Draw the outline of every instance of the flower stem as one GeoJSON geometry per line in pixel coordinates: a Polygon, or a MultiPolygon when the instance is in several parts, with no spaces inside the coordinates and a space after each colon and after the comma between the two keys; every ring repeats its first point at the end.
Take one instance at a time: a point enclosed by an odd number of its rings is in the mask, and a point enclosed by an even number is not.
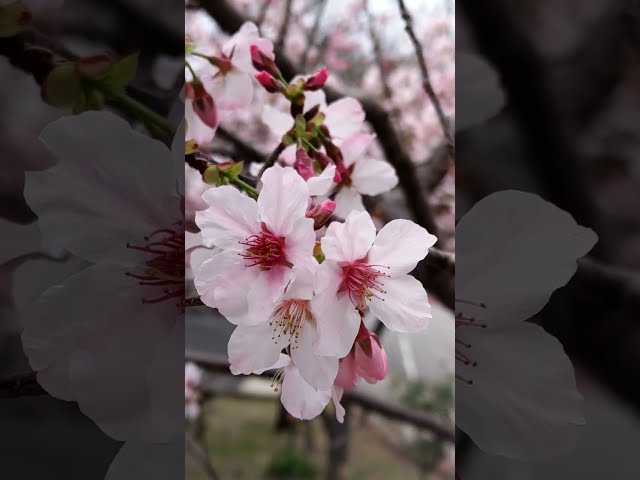
{"type": "Polygon", "coordinates": [[[236,177],[227,177],[230,183],[232,183],[237,186],[246,193],[253,198],[256,199],[258,198],[258,191],[253,187],[247,183],[240,179],[236,177]]]}
{"type": "Polygon", "coordinates": [[[97,84],[97,88],[109,98],[134,115],[140,120],[144,122],[149,127],[154,127],[165,137],[170,141],[173,135],[173,130],[167,120],[154,111],[129,96],[126,92],[111,88],[101,84],[97,84]]]}

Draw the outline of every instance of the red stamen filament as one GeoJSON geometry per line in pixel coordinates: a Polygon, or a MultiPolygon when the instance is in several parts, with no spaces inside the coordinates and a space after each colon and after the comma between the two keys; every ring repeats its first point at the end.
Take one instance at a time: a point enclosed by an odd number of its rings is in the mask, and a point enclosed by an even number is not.
{"type": "MultiPolygon", "coordinates": [[[[471,349],[472,345],[456,338],[455,358],[465,366],[472,367],[476,367],[479,363],[470,358],[468,350],[471,349]]],[[[461,312],[455,314],[455,328],[464,327],[487,328],[487,324],[478,323],[476,318],[461,312]]],[[[466,300],[456,299],[456,303],[459,303],[484,309],[488,307],[483,303],[466,300]]],[[[469,385],[473,385],[473,380],[464,377],[457,373],[456,372],[455,378],[469,385]]]]}
{"type": "Polygon", "coordinates": [[[360,312],[364,312],[367,301],[374,297],[384,301],[381,296],[387,293],[379,279],[381,277],[389,276],[385,273],[381,272],[373,267],[384,268],[390,268],[378,265],[370,265],[361,261],[359,261],[342,267],[343,273],[343,280],[338,292],[348,292],[350,298],[352,302],[360,312]]]}
{"type": "Polygon", "coordinates": [[[180,297],[182,300],[175,305],[179,308],[184,308],[184,250],[185,246],[184,239],[184,227],[183,222],[176,222],[176,229],[165,228],[154,231],[148,236],[144,237],[144,245],[134,245],[127,242],[126,248],[151,254],[152,258],[145,262],[144,274],[133,273],[127,272],[127,276],[138,280],[138,285],[156,287],[170,287],[162,289],[162,295],[142,299],[142,303],[153,304],[180,297]],[[159,240],[151,242],[151,238],[159,240]]]}
{"type": "Polygon", "coordinates": [[[244,242],[239,242],[247,248],[245,252],[240,254],[242,257],[251,262],[247,267],[259,266],[260,270],[267,271],[276,265],[285,263],[283,254],[285,239],[281,237],[277,237],[270,232],[263,225],[263,231],[250,237],[244,242]]]}

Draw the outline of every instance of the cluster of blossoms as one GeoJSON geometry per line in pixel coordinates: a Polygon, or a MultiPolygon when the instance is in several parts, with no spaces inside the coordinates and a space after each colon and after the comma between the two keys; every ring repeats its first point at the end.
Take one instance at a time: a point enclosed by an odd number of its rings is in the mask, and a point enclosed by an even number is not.
{"type": "Polygon", "coordinates": [[[259,37],[256,26],[247,23],[227,42],[219,56],[204,55],[190,42],[186,51],[193,57],[204,59],[214,68],[198,72],[187,63],[193,77],[186,92],[193,109],[187,111],[187,149],[193,154],[203,123],[213,137],[218,108],[232,109],[251,101],[252,87],[234,90],[235,80],[223,88],[224,77],[234,73],[248,85],[254,81],[247,72],[247,60],[254,70],[252,76],[267,92],[283,96],[290,106],[287,113],[265,106],[262,118],[280,139],[274,153],[275,163],[261,174],[259,192],[241,179],[242,164],[211,164],[202,175],[210,188],[196,187],[204,204],[192,205],[202,244],[211,249],[196,262],[191,262],[196,290],[204,304],[217,310],[236,326],[227,347],[232,374],[258,374],[274,370],[273,383],[287,412],[298,418],[309,419],[319,415],[332,399],[335,405],[337,418],[342,421],[345,411],[339,404],[345,388],[355,387],[360,377],[372,384],[387,377],[387,358],[379,338],[365,327],[363,319],[368,309],[392,331],[415,332],[426,328],[431,314],[426,292],[418,280],[408,275],[436,242],[436,237],[409,220],[394,220],[377,232],[372,218],[364,208],[361,195],[376,195],[394,188],[398,179],[391,165],[362,154],[375,137],[364,131],[364,111],[356,99],[346,98],[327,104],[322,90],[328,78],[328,69],[287,81],[276,65],[271,43],[259,37]],[[194,132],[190,127],[200,121],[194,132]]]}

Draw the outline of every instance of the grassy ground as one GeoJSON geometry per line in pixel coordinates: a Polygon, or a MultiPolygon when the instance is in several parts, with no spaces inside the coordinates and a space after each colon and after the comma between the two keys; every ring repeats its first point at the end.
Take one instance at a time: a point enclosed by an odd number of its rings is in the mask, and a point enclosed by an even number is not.
{"type": "MultiPolygon", "coordinates": [[[[204,412],[206,423],[205,445],[215,467],[223,480],[293,479],[297,480],[322,479],[326,453],[326,441],[324,427],[319,419],[310,422],[310,437],[314,446],[310,453],[303,446],[302,424],[295,435],[277,434],[273,431],[277,412],[277,402],[273,400],[222,398],[210,402],[204,412]],[[293,465],[296,459],[303,462],[295,473],[287,477],[280,475],[266,475],[270,465],[281,464],[293,465]]],[[[352,425],[352,437],[348,476],[349,480],[411,480],[420,478],[415,465],[392,452],[379,429],[353,418],[352,425]]],[[[187,480],[209,480],[188,456],[185,462],[187,480]]]]}

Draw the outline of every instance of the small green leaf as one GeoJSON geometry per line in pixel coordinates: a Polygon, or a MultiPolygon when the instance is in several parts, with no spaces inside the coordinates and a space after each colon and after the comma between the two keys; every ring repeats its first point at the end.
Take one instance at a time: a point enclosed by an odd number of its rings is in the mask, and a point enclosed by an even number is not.
{"type": "Polygon", "coordinates": [[[134,79],[138,65],[138,53],[136,53],[123,58],[112,64],[112,65],[102,80],[109,86],[119,89],[123,89],[134,79]]]}
{"type": "Polygon", "coordinates": [[[53,69],[49,74],[43,83],[42,94],[43,99],[49,104],[58,107],[71,107],[83,99],[84,93],[82,82],[79,74],[73,64],[63,64],[53,69]]]}
{"type": "Polygon", "coordinates": [[[245,162],[241,161],[234,164],[225,170],[224,173],[227,176],[232,178],[236,178],[241,174],[243,170],[244,163],[245,162]]]}
{"type": "Polygon", "coordinates": [[[222,178],[221,178],[219,169],[216,165],[212,165],[206,169],[203,175],[203,179],[205,183],[216,186],[220,186],[222,178]]]}

